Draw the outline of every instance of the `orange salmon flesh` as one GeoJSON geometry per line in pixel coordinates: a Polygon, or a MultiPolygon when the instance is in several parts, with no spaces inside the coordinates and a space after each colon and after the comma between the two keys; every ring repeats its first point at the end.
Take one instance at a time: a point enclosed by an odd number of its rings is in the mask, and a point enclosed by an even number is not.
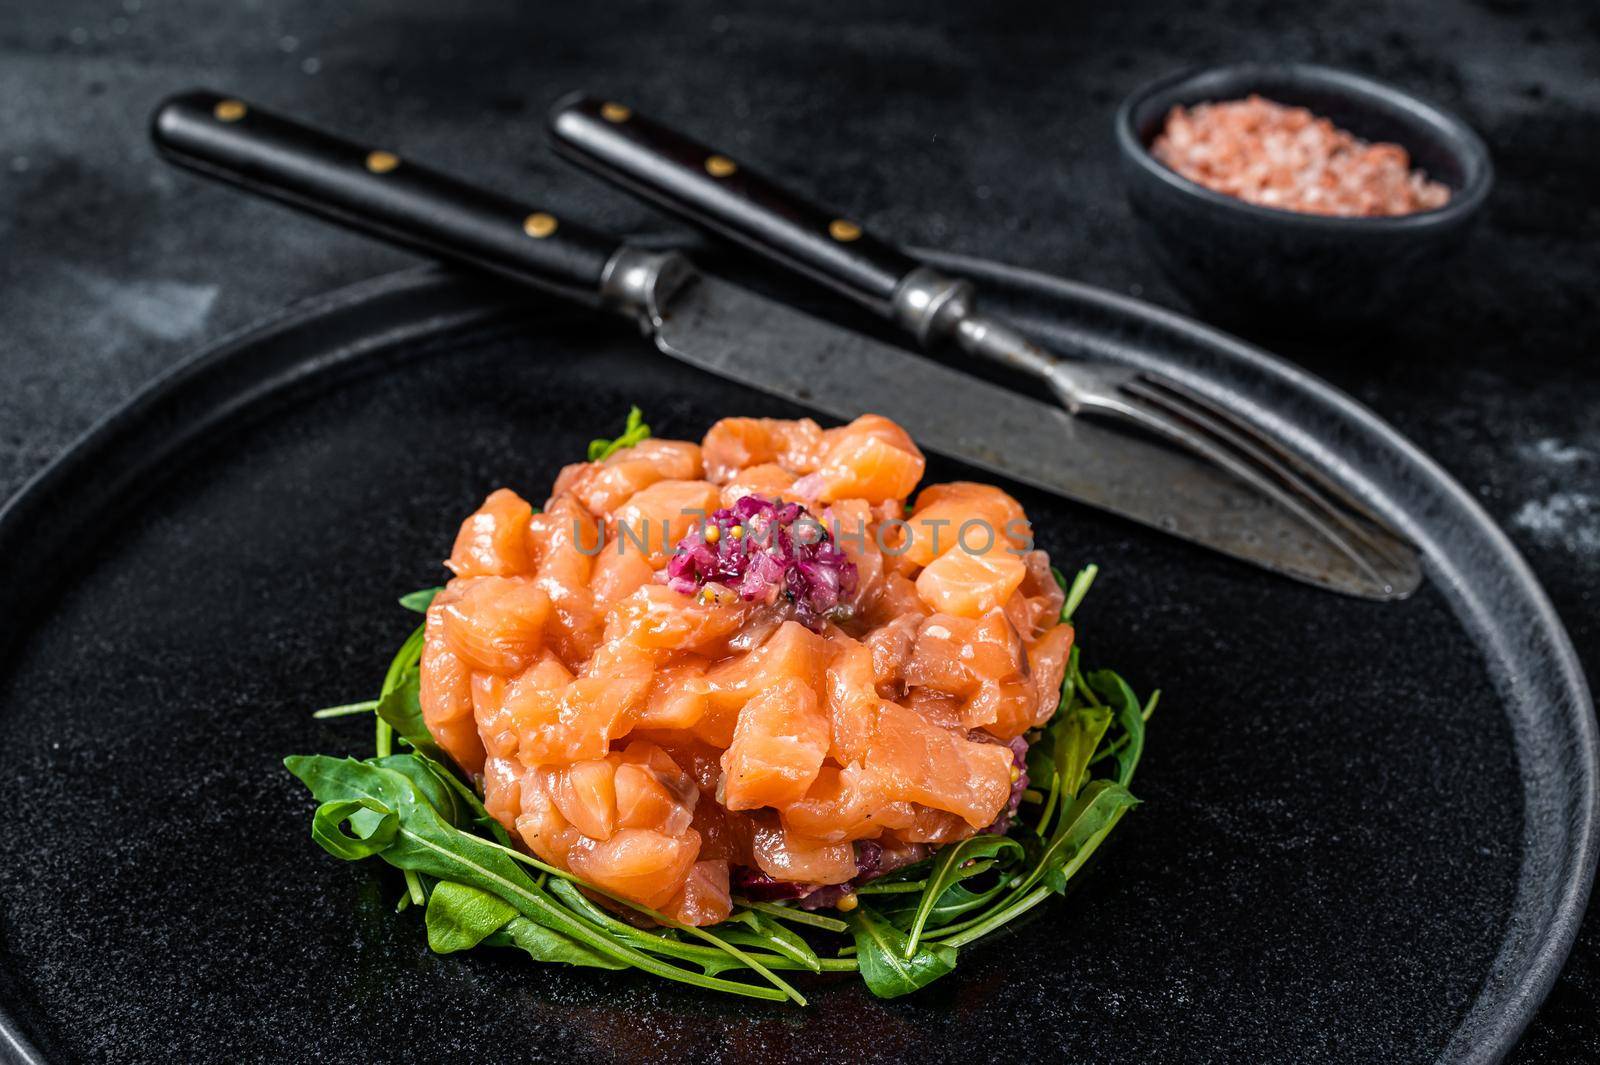
{"type": "Polygon", "coordinates": [[[648,439],[599,461],[568,465],[539,511],[509,489],[497,489],[463,523],[446,567],[455,575],[429,608],[421,663],[423,716],[438,745],[482,784],[486,807],[529,852],[616,894],[694,926],[716,924],[731,912],[730,877],[741,872],[810,888],[850,882],[857,874],[856,844],[875,840],[886,853],[913,854],[981,832],[1007,809],[1015,761],[1008,742],[1048,720],[1055,710],[1074,632],[1059,620],[1063,597],[1044,552],[1035,550],[1022,506],[996,486],[964,482],[916,490],[926,461],[905,430],[883,417],[868,415],[826,431],[815,422],[729,417],[713,426],[701,443],[648,439]],[[679,540],[706,534],[705,516],[751,495],[801,504],[835,540],[856,571],[854,587],[825,620],[804,625],[780,593],[747,601],[737,590],[710,583],[691,594],[667,587],[666,567],[679,540]]]}

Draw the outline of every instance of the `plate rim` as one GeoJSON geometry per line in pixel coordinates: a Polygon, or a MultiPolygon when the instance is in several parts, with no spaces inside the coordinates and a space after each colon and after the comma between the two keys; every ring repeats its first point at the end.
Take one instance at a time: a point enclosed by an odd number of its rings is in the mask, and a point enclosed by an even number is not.
{"type": "MultiPolygon", "coordinates": [[[[1566,786],[1572,798],[1565,826],[1569,841],[1558,876],[1561,894],[1532,951],[1509,973],[1501,971],[1509,934],[1439,1060],[1478,1062],[1499,1061],[1514,1047],[1564,968],[1586,909],[1600,851],[1600,738],[1589,688],[1570,636],[1536,576],[1499,526],[1449,473],[1370,409],[1328,382],[1245,341],[1156,305],[1026,267],[916,248],[915,255],[951,271],[1058,304],[1086,306],[1119,318],[1132,318],[1216,354],[1228,363],[1328,408],[1416,469],[1469,517],[1547,638],[1568,697],[1545,711],[1567,726],[1575,745],[1566,786]]],[[[109,457],[162,419],[171,448],[179,450],[227,414],[211,413],[187,423],[182,420],[187,403],[207,404],[207,389],[238,390],[229,373],[242,369],[250,387],[236,396],[239,406],[280,391],[299,376],[325,373],[330,364],[359,361],[366,353],[425,335],[444,334],[527,312],[526,296],[479,278],[425,264],[387,273],[297,301],[220,337],[152,380],[78,436],[0,506],[0,558],[21,540],[36,513],[109,457]],[[339,343],[318,338],[322,358],[290,353],[281,369],[236,366],[242,355],[354,314],[365,315],[386,301],[407,306],[406,324],[388,331],[367,329],[339,343]],[[432,298],[425,316],[410,301],[432,298]]],[[[46,1061],[5,1002],[0,1001],[0,1058],[32,1065],[46,1061]]],[[[1487,638],[1458,607],[1464,591],[1429,561],[1429,576],[1446,579],[1446,596],[1488,661],[1487,638]]],[[[1524,852],[1511,911],[1518,914],[1529,875],[1524,852]]],[[[126,496],[127,486],[112,479],[99,506],[126,496]]],[[[1525,755],[1518,750],[1518,770],[1526,790],[1529,776],[1525,755]]],[[[543,313],[565,311],[566,304],[533,304],[543,313]]],[[[0,655],[19,634],[0,632],[0,655]]],[[[1502,711],[1510,715],[1506,693],[1501,693],[1502,711]]]]}

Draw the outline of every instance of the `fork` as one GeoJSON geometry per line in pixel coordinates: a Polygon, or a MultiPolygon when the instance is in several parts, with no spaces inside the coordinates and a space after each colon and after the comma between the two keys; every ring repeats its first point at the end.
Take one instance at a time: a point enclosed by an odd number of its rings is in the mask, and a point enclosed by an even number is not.
{"type": "Polygon", "coordinates": [[[979,311],[974,285],[923,264],[844,215],[820,209],[735,160],[639,114],[627,105],[576,95],[557,103],[550,115],[551,131],[560,152],[620,185],[845,294],[901,327],[925,350],[953,346],[967,354],[1026,373],[1042,381],[1071,415],[1112,419],[1185,449],[1223,470],[1295,516],[1333,545],[1373,580],[1404,596],[1420,582],[1420,565],[1414,549],[1397,532],[1328,474],[1251,422],[1194,389],[1162,375],[1110,363],[1065,358],[1049,352],[1004,318],[979,311]]]}

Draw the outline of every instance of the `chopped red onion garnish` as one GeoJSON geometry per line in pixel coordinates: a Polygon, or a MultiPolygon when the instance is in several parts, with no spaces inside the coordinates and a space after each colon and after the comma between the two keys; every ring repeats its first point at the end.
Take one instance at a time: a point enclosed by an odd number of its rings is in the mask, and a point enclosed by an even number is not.
{"type": "Polygon", "coordinates": [[[717,511],[679,543],[668,567],[668,586],[683,594],[695,595],[711,583],[735,590],[743,600],[786,606],[798,621],[818,631],[826,620],[839,618],[849,610],[847,599],[856,590],[857,571],[820,522],[797,502],[776,502],[750,494],[729,507],[717,511]]]}

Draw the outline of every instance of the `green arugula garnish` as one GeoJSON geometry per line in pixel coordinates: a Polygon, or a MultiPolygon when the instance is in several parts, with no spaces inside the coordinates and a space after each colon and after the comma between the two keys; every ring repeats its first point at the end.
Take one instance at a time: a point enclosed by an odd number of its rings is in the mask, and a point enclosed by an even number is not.
{"type": "Polygon", "coordinates": [[[627,417],[623,433],[615,439],[598,438],[591,441],[588,447],[587,455],[589,462],[602,461],[618,451],[635,445],[651,436],[651,430],[648,424],[644,423],[642,411],[635,405],[627,417]]]}
{"type": "MultiPolygon", "coordinates": [[[[781,903],[737,899],[729,920],[709,930],[682,925],[521,852],[468,783],[448,765],[421,717],[420,668],[424,629],[418,626],[390,662],[377,698],[316,711],[318,719],[374,714],[375,754],[367,759],[292,756],[284,764],[317,798],[311,837],[330,854],[348,861],[377,857],[403,871],[407,889],[397,908],[423,907],[427,941],[440,954],[487,946],[519,948],[536,961],[605,969],[635,969],[708,990],[804,1005],[805,997],[779,972],[858,972],[871,993],[888,999],[914,991],[955,969],[960,949],[985,938],[1065,888],[1137,800],[1128,790],[1143,752],[1146,725],[1160,692],[1142,703],[1123,679],[1111,670],[1082,671],[1077,645],[1070,653],[1057,710],[1047,724],[1029,735],[1028,786],[1007,834],[974,836],[862,886],[840,904],[840,918],[781,903]],[[621,919],[592,901],[598,895],[654,921],[654,928],[621,919]]],[[[651,431],[634,407],[619,438],[590,444],[592,462],[645,439],[651,431]]],[[[1061,621],[1072,619],[1099,571],[1091,564],[1070,580],[1053,570],[1065,593],[1061,621]]],[[[401,606],[424,613],[440,588],[404,595],[401,606]]]]}

